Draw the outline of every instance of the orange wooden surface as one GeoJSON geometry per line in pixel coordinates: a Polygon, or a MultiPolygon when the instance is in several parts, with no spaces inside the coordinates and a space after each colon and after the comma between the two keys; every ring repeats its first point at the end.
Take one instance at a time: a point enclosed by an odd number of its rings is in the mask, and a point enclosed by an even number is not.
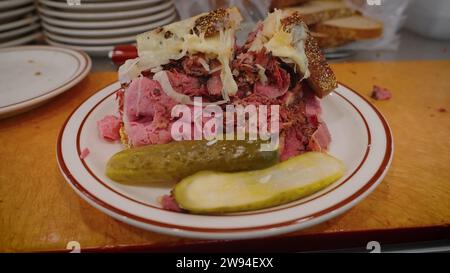
{"type": "MultiPolygon", "coordinates": [[[[389,101],[379,101],[373,102],[387,119],[393,131],[395,146],[395,154],[391,169],[379,187],[362,202],[343,215],[315,227],[284,236],[332,233],[381,229],[390,230],[398,228],[419,227],[450,226],[450,111],[450,61],[430,61],[424,62],[346,63],[332,65],[339,80],[367,97],[373,85],[378,84],[391,90],[394,97],[389,101]],[[438,108],[445,108],[448,112],[439,112],[438,108]]],[[[58,170],[55,151],[57,137],[62,124],[75,107],[98,90],[117,79],[113,72],[92,73],[80,84],[46,104],[32,111],[0,121],[0,251],[39,251],[64,249],[69,241],[78,241],[82,247],[104,247],[146,245],[169,245],[192,240],[173,237],[141,230],[117,221],[98,211],[79,198],[66,182],[58,170]]]]}

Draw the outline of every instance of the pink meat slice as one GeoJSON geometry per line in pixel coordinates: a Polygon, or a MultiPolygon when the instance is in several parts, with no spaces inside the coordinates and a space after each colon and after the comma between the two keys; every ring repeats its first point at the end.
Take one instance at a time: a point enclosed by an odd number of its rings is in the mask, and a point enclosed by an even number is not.
{"type": "Polygon", "coordinates": [[[178,205],[173,197],[169,195],[163,195],[160,200],[161,205],[163,209],[173,211],[178,212],[182,211],[180,207],[178,205]]]}
{"type": "Polygon", "coordinates": [[[221,95],[223,86],[222,83],[219,73],[215,73],[215,74],[211,76],[209,80],[207,82],[207,89],[209,94],[212,95],[221,95]]]}
{"type": "Polygon", "coordinates": [[[161,144],[170,142],[172,139],[170,133],[171,122],[170,117],[171,110],[177,103],[165,94],[158,82],[144,77],[140,77],[133,80],[127,89],[124,96],[125,114],[128,120],[125,124],[125,129],[129,140],[132,145],[136,147],[151,144],[161,144]]]}
{"type": "Polygon", "coordinates": [[[329,147],[331,140],[331,136],[329,132],[328,128],[324,121],[321,118],[322,111],[321,107],[320,102],[315,96],[308,96],[305,100],[305,113],[308,118],[312,124],[318,124],[317,128],[311,136],[308,144],[308,148],[313,151],[326,151],[329,147]]]}
{"type": "Polygon", "coordinates": [[[90,154],[90,150],[88,148],[84,148],[80,154],[80,159],[84,159],[90,154]]]}
{"type": "Polygon", "coordinates": [[[322,113],[320,102],[315,96],[308,96],[305,100],[305,114],[309,117],[320,116],[322,113]]]}
{"type": "Polygon", "coordinates": [[[186,74],[178,72],[174,70],[175,71],[168,71],[167,74],[170,82],[175,91],[190,96],[198,96],[205,95],[208,93],[205,85],[202,85],[199,79],[195,77],[190,76],[186,74]]]}
{"type": "Polygon", "coordinates": [[[371,96],[371,97],[377,100],[388,100],[392,98],[392,95],[390,91],[386,88],[381,87],[376,85],[373,86],[373,90],[371,96]]]}
{"type": "Polygon", "coordinates": [[[111,115],[107,115],[102,119],[98,121],[97,122],[97,127],[102,138],[109,141],[115,141],[120,139],[120,135],[119,133],[121,125],[120,119],[115,116],[111,115]]]}
{"type": "Polygon", "coordinates": [[[209,72],[205,68],[202,64],[202,61],[208,64],[207,60],[203,54],[198,54],[196,55],[188,56],[182,60],[182,66],[184,70],[188,75],[197,76],[207,76],[209,72]]]}
{"type": "Polygon", "coordinates": [[[318,151],[320,152],[328,150],[329,146],[331,142],[331,136],[328,129],[327,125],[323,122],[321,122],[316,130],[311,137],[308,146],[312,151],[318,151]]]}
{"type": "MultiPolygon", "coordinates": [[[[260,53],[256,55],[255,63],[265,67],[266,71],[265,73],[269,80],[269,83],[264,84],[259,81],[255,83],[254,88],[254,92],[266,96],[270,98],[276,98],[284,95],[288,91],[290,84],[290,77],[289,73],[285,70],[281,68],[279,62],[272,58],[270,59],[268,54],[262,54],[260,53]]],[[[261,52],[264,53],[264,51],[261,52]]]]}
{"type": "Polygon", "coordinates": [[[291,128],[285,132],[285,135],[281,147],[283,147],[281,151],[280,160],[283,161],[288,159],[299,154],[304,151],[304,145],[302,141],[302,139],[301,132],[296,130],[295,128],[291,128]]]}

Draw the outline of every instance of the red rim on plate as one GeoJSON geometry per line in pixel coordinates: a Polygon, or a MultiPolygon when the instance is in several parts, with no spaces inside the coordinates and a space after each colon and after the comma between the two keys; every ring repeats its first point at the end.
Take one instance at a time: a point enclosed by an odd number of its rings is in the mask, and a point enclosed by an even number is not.
{"type": "MultiPolygon", "coordinates": [[[[384,130],[386,141],[386,146],[383,159],[374,175],[358,190],[350,196],[331,206],[309,215],[287,221],[272,224],[255,226],[238,228],[204,228],[172,224],[143,218],[118,208],[113,205],[100,199],[86,189],[71,173],[67,166],[62,153],[62,138],[67,124],[73,115],[79,108],[75,109],[65,122],[59,134],[57,145],[57,158],[62,172],[70,184],[82,195],[99,207],[126,219],[130,219],[142,224],[147,224],[165,229],[179,230],[193,232],[222,233],[230,234],[240,232],[247,232],[292,226],[307,221],[313,220],[330,213],[337,215],[337,210],[346,207],[345,210],[349,208],[355,202],[369,193],[385,174],[392,158],[393,150],[393,141],[390,129],[386,121],[380,112],[365,98],[350,88],[341,84],[343,86],[363,100],[374,112],[382,123],[384,130]]],[[[367,147],[362,160],[358,164],[356,168],[347,178],[331,188],[310,200],[293,202],[287,207],[282,206],[264,210],[230,215],[225,215],[222,217],[232,216],[236,217],[268,213],[280,210],[284,210],[310,202],[337,189],[346,183],[361,167],[367,158],[370,149],[372,138],[372,134],[370,130],[366,119],[358,108],[348,99],[337,91],[333,92],[353,107],[363,120],[367,133],[367,147]]],[[[85,161],[80,159],[84,167],[96,182],[100,183],[104,187],[113,192],[133,202],[150,207],[153,209],[163,209],[141,202],[116,191],[106,184],[108,183],[98,178],[87,165],[85,161]]],[[[92,112],[105,100],[114,94],[117,90],[109,93],[92,107],[85,116],[80,126],[77,130],[77,138],[76,142],[78,155],[81,151],[80,144],[80,133],[86,120],[92,112]]],[[[191,236],[194,237],[206,237],[204,236],[191,236]]],[[[167,212],[169,213],[178,214],[175,212],[167,212]]]]}
{"type": "Polygon", "coordinates": [[[41,50],[51,52],[57,52],[69,55],[76,60],[76,68],[73,74],[66,80],[57,87],[47,91],[46,92],[24,100],[6,105],[0,107],[0,115],[9,115],[10,112],[13,112],[21,108],[27,108],[58,95],[63,92],[66,91],[85,78],[85,77],[89,72],[92,64],[91,60],[87,54],[81,51],[65,48],[49,46],[17,46],[15,47],[0,49],[0,52],[25,51],[32,51],[41,50]]]}

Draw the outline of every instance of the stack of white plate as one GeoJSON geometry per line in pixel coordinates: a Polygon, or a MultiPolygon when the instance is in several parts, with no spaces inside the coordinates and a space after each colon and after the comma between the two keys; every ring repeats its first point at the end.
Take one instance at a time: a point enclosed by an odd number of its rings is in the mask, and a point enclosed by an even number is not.
{"type": "Polygon", "coordinates": [[[141,33],[172,22],[178,17],[174,6],[172,0],[78,0],[39,0],[38,10],[40,14],[45,37],[48,44],[59,46],[67,46],[84,51],[91,55],[98,56],[105,56],[112,50],[115,45],[134,43],[136,34],[141,33]]]}
{"type": "Polygon", "coordinates": [[[2,0],[0,3],[0,48],[14,46],[28,43],[36,39],[41,35],[38,15],[35,13],[36,8],[34,0],[2,0]]]}

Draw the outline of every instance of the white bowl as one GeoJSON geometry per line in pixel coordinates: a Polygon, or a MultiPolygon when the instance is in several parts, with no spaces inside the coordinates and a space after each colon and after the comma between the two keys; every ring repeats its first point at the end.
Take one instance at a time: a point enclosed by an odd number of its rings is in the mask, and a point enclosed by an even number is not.
{"type": "Polygon", "coordinates": [[[443,39],[450,40],[450,0],[431,0],[427,1],[419,0],[415,0],[410,5],[407,11],[407,16],[406,26],[407,28],[424,36],[437,39],[443,39]]]}

